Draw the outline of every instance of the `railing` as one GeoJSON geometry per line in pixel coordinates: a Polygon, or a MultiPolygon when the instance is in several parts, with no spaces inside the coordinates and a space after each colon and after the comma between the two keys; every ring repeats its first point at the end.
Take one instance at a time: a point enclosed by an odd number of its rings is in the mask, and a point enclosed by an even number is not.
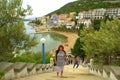
{"type": "Polygon", "coordinates": [[[1,80],[9,80],[14,78],[18,78],[28,76],[35,74],[44,73],[45,72],[49,72],[54,70],[54,66],[51,64],[40,64],[30,63],[18,62],[14,63],[4,62],[0,62],[0,72],[5,72],[5,74],[2,78],[1,80]]]}
{"type": "Polygon", "coordinates": [[[120,67],[118,66],[89,66],[90,73],[97,75],[102,77],[111,79],[112,80],[120,80],[120,67]]]}

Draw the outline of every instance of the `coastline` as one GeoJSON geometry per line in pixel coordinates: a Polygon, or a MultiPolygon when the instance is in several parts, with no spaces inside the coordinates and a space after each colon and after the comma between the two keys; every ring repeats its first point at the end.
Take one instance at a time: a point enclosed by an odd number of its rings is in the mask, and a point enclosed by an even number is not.
{"type": "Polygon", "coordinates": [[[61,34],[67,37],[68,41],[68,42],[64,44],[64,48],[67,53],[71,52],[71,47],[72,49],[78,37],[79,36],[75,33],[71,32],[67,32],[55,31],[49,31],[52,32],[56,33],[61,34]]]}
{"type": "MultiPolygon", "coordinates": [[[[31,25],[36,31],[36,33],[42,33],[47,32],[51,32],[59,34],[66,36],[68,40],[67,41],[64,45],[64,48],[67,53],[70,53],[71,51],[71,47],[72,49],[78,37],[77,33],[69,32],[56,31],[52,30],[49,28],[44,27],[44,28],[40,26],[41,27],[39,27],[34,24],[35,25],[31,25]]],[[[29,23],[28,25],[30,25],[29,23]]]]}

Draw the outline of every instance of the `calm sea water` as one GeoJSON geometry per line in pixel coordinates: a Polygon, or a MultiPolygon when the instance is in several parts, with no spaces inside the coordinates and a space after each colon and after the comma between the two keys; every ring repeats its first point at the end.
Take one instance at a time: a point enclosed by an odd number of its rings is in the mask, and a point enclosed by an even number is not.
{"type": "Polygon", "coordinates": [[[35,32],[34,28],[31,26],[26,24],[29,22],[25,22],[26,33],[32,36],[35,34],[37,37],[37,41],[40,43],[34,47],[33,47],[29,50],[33,52],[37,52],[41,51],[41,45],[40,40],[41,38],[45,38],[46,40],[45,46],[45,50],[46,52],[55,50],[56,48],[57,50],[58,45],[63,44],[67,41],[67,38],[64,36],[59,34],[51,33],[39,33],[39,34],[35,32]]]}

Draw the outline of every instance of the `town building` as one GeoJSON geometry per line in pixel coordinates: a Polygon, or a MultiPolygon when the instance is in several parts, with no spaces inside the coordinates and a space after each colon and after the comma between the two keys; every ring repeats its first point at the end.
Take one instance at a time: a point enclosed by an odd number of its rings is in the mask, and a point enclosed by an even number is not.
{"type": "Polygon", "coordinates": [[[106,9],[102,8],[98,9],[94,9],[92,12],[92,19],[103,19],[105,15],[106,11],[106,9]]]}
{"type": "Polygon", "coordinates": [[[76,12],[70,12],[69,15],[70,18],[74,19],[76,16],[76,12]]]}
{"type": "Polygon", "coordinates": [[[117,17],[120,18],[120,8],[118,8],[117,17]]]}
{"type": "Polygon", "coordinates": [[[57,24],[59,17],[59,15],[55,14],[54,13],[51,17],[52,23],[57,24]]]}
{"type": "Polygon", "coordinates": [[[116,8],[109,8],[108,10],[107,8],[106,15],[109,15],[109,17],[116,17],[118,12],[118,9],[116,8]]]}
{"type": "Polygon", "coordinates": [[[79,12],[78,17],[79,19],[86,18],[91,19],[92,17],[92,11],[90,9],[89,11],[85,11],[79,12]]]}
{"type": "Polygon", "coordinates": [[[80,25],[80,24],[84,24],[87,28],[88,27],[90,26],[92,22],[91,23],[91,19],[87,19],[83,18],[84,19],[79,19],[77,23],[80,25]]]}
{"type": "Polygon", "coordinates": [[[70,28],[70,29],[75,26],[75,22],[73,21],[68,21],[66,25],[66,28],[70,28]]]}
{"type": "Polygon", "coordinates": [[[68,14],[60,14],[59,17],[58,21],[58,25],[66,25],[68,16],[68,14]]]}
{"type": "Polygon", "coordinates": [[[44,16],[42,17],[37,18],[37,20],[39,20],[42,24],[46,24],[46,17],[44,16]]]}

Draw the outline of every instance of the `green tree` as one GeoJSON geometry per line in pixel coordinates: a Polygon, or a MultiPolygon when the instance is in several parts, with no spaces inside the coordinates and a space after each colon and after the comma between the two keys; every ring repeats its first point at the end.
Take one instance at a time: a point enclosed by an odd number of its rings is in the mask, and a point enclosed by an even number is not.
{"type": "Polygon", "coordinates": [[[93,20],[93,26],[95,30],[99,30],[100,28],[100,26],[101,20],[99,19],[95,20],[93,20]]]}
{"type": "MultiPolygon", "coordinates": [[[[82,59],[83,62],[86,55],[83,49],[82,50],[83,46],[83,42],[81,42],[80,37],[79,37],[76,41],[74,46],[72,50],[71,48],[71,51],[73,55],[77,55],[81,57],[80,58],[82,59]]],[[[78,32],[78,36],[82,35],[81,34],[81,32],[84,28],[85,27],[84,24],[80,24],[80,26],[78,32]]]]}
{"type": "Polygon", "coordinates": [[[111,56],[116,58],[116,56],[120,51],[120,45],[119,47],[120,43],[119,44],[120,40],[120,35],[119,37],[120,31],[119,32],[120,26],[120,20],[116,19],[115,19],[111,21],[107,20],[106,22],[101,22],[100,29],[99,31],[86,29],[81,32],[81,41],[84,42],[83,50],[85,51],[88,58],[93,57],[96,55],[97,55],[100,62],[103,62],[103,64],[110,64],[110,58],[111,56]]]}
{"type": "Polygon", "coordinates": [[[26,6],[28,7],[26,9],[22,8],[22,0],[0,0],[0,61],[6,61],[12,58],[13,56],[12,52],[16,50],[17,51],[29,49],[36,44],[37,44],[35,35],[34,37],[30,37],[30,36],[26,34],[23,20],[25,17],[26,16],[31,14],[32,10],[30,6],[26,6]]]}
{"type": "Polygon", "coordinates": [[[78,55],[82,60],[82,62],[83,62],[86,55],[85,54],[84,50],[82,48],[83,44],[84,43],[80,42],[80,38],[79,37],[76,41],[75,45],[74,45],[73,49],[71,49],[72,54],[74,55],[78,55]]]}

